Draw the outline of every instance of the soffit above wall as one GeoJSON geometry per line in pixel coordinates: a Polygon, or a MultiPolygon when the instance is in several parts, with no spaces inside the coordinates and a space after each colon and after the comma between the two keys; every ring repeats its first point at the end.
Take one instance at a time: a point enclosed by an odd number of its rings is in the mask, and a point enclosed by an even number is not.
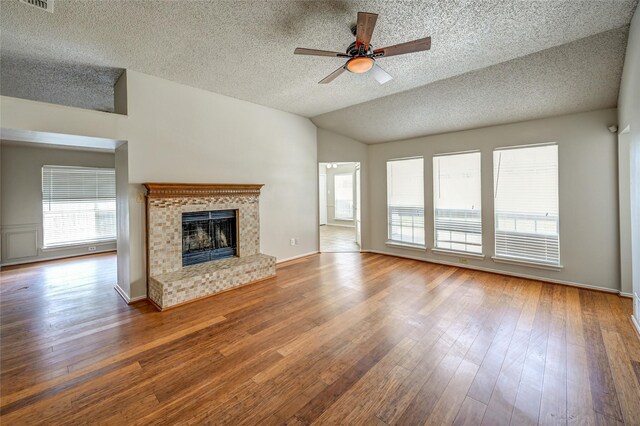
{"type": "Polygon", "coordinates": [[[112,152],[117,148],[126,142],[125,141],[94,137],[45,132],[1,128],[0,131],[0,139],[3,144],[7,144],[40,145],[48,147],[58,147],[62,149],[70,149],[112,152]]]}
{"type": "Polygon", "coordinates": [[[426,1],[207,1],[203,2],[119,1],[56,2],[55,12],[50,14],[14,1],[2,1],[1,94],[12,96],[60,98],[86,108],[104,109],[105,91],[112,90],[117,71],[127,68],[214,92],[310,117],[413,89],[626,25],[630,22],[637,0],[600,1],[560,0],[538,1],[477,0],[464,2],[426,1]],[[384,59],[380,62],[396,78],[382,87],[367,76],[345,74],[330,85],[317,85],[318,81],[342,64],[341,59],[294,56],[292,51],[298,46],[341,51],[354,39],[349,30],[359,10],[380,13],[373,39],[374,46],[380,47],[430,35],[434,42],[430,52],[384,59]],[[88,82],[97,82],[102,89],[76,90],[88,82]]]}
{"type": "Polygon", "coordinates": [[[0,94],[7,96],[106,112],[114,112],[114,85],[124,70],[119,68],[62,62],[58,60],[42,60],[35,58],[11,54],[7,55],[3,54],[0,59],[0,94]]]}

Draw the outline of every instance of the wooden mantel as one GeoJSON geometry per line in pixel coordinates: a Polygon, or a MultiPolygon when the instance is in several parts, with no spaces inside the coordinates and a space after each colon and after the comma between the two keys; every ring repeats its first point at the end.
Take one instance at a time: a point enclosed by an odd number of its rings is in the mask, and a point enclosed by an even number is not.
{"type": "Polygon", "coordinates": [[[146,196],[149,198],[172,198],[195,197],[202,197],[222,195],[259,195],[260,191],[264,184],[218,184],[196,183],[143,183],[147,191],[146,196]]]}

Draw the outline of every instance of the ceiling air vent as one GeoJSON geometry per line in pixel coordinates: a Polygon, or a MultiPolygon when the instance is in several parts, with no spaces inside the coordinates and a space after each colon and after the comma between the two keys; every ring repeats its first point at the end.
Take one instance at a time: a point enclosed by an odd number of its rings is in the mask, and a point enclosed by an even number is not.
{"type": "Polygon", "coordinates": [[[44,10],[48,12],[53,13],[54,5],[54,0],[18,0],[22,3],[39,8],[39,9],[44,10]]]}

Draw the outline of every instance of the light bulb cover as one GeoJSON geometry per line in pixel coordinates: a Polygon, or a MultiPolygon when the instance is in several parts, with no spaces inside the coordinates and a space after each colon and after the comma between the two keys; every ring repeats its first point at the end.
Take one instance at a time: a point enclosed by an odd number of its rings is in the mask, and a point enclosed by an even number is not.
{"type": "Polygon", "coordinates": [[[346,69],[353,73],[364,73],[370,70],[374,65],[374,61],[372,58],[364,57],[355,57],[351,59],[346,63],[346,69]]]}

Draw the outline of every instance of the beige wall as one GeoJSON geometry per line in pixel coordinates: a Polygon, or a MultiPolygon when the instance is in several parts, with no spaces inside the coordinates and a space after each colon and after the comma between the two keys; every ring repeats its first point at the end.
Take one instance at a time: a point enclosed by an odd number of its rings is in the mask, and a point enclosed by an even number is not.
{"type": "Polygon", "coordinates": [[[414,257],[422,259],[455,264],[466,264],[457,257],[436,254],[430,251],[418,251],[385,246],[387,235],[386,200],[386,160],[420,155],[425,158],[425,214],[427,246],[433,247],[433,220],[432,155],[442,153],[481,149],[482,159],[483,252],[486,256],[485,260],[467,259],[467,266],[605,289],[619,290],[620,280],[619,259],[616,137],[608,131],[607,126],[616,121],[616,109],[609,109],[592,112],[432,136],[402,141],[372,145],[369,149],[369,163],[371,171],[370,188],[376,188],[370,193],[371,250],[414,257]],[[559,148],[560,239],[562,272],[492,262],[491,257],[494,253],[493,226],[493,185],[492,152],[495,147],[557,141],[559,148]]]}
{"type": "Polygon", "coordinates": [[[279,261],[317,251],[317,158],[316,127],[306,118],[130,71],[126,75],[128,117],[0,96],[1,128],[91,136],[127,141],[126,159],[121,150],[118,164],[128,163],[128,198],[125,203],[121,179],[118,187],[120,220],[128,213],[128,223],[118,226],[121,231],[129,228],[129,241],[120,241],[129,248],[129,259],[123,259],[127,251],[119,250],[119,286],[130,300],[144,297],[146,292],[144,230],[144,203],[139,197],[143,192],[141,183],[149,182],[265,183],[260,201],[262,252],[276,256],[279,261]],[[290,238],[297,239],[298,245],[290,246],[290,238]]]}
{"type": "Polygon", "coordinates": [[[116,140],[126,140],[126,128],[128,121],[127,116],[40,102],[4,96],[0,96],[0,124],[3,129],[25,130],[31,132],[44,132],[104,138],[116,140]]]}
{"type": "MultiPolygon", "coordinates": [[[[37,146],[3,141],[0,148],[2,161],[1,174],[1,192],[0,196],[2,209],[1,220],[2,245],[1,256],[3,265],[9,264],[48,259],[89,253],[88,245],[70,248],[42,249],[42,201],[41,170],[43,165],[56,165],[98,167],[114,167],[114,154],[37,146]]],[[[115,242],[106,244],[90,244],[96,247],[96,252],[116,249],[115,242]]]]}
{"type": "Polygon", "coordinates": [[[130,235],[129,226],[130,221],[129,212],[129,192],[128,155],[128,144],[124,143],[115,150],[116,188],[117,210],[117,246],[118,250],[117,273],[117,289],[126,299],[130,299],[131,287],[130,272],[132,268],[131,259],[130,235]]]}
{"type": "Polygon", "coordinates": [[[130,196],[130,237],[132,264],[130,297],[136,297],[145,293],[144,269],[136,268],[144,265],[144,206],[137,202],[137,194],[142,193],[141,183],[150,182],[259,183],[265,184],[260,197],[261,239],[261,252],[276,256],[279,261],[317,251],[317,172],[316,128],[309,119],[134,72],[127,73],[129,123],[127,129],[130,196]],[[299,241],[296,246],[290,246],[291,237],[299,241]]]}
{"type": "MultiPolygon", "coordinates": [[[[456,264],[459,259],[386,247],[386,159],[422,154],[426,159],[435,153],[479,148],[483,151],[484,252],[491,256],[493,249],[491,150],[497,146],[553,141],[560,143],[561,255],[565,270],[558,272],[493,263],[489,258],[483,261],[468,260],[470,266],[616,290],[620,284],[615,139],[605,128],[616,121],[616,110],[606,110],[370,146],[334,133],[318,129],[308,120],[297,116],[129,71],[127,80],[129,117],[2,97],[2,127],[85,135],[128,140],[126,153],[128,180],[126,191],[119,185],[120,202],[127,192],[126,208],[128,216],[130,259],[119,273],[125,282],[118,281],[129,298],[143,297],[145,292],[144,233],[144,205],[139,199],[144,181],[266,183],[261,204],[262,223],[261,236],[263,252],[276,255],[280,261],[317,250],[317,162],[360,162],[362,167],[362,248],[456,264]],[[289,246],[289,238],[298,238],[299,246],[289,246]]],[[[431,200],[431,162],[426,160],[426,199],[431,200]]],[[[429,219],[428,240],[432,240],[432,215],[429,219]]]]}
{"type": "Polygon", "coordinates": [[[620,230],[621,264],[624,292],[633,292],[635,297],[634,310],[634,316],[640,323],[640,169],[640,160],[637,158],[640,152],[640,12],[636,11],[630,25],[629,34],[618,103],[618,125],[621,132],[619,144],[620,218],[620,230]]]}

